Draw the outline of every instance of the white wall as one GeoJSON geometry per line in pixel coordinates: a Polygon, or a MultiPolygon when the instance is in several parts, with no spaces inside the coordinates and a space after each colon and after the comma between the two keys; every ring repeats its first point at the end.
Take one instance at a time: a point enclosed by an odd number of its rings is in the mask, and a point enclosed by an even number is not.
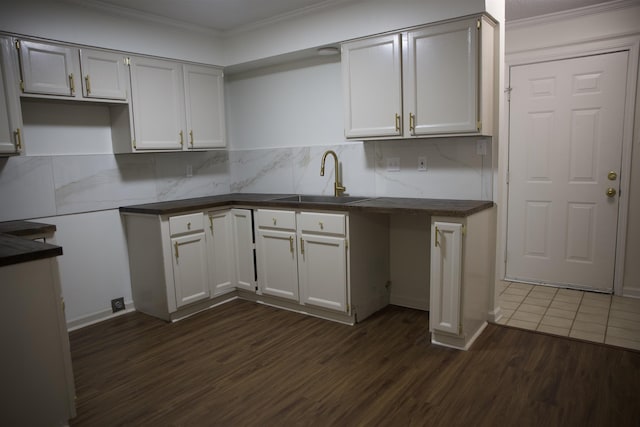
{"type": "MultiPolygon", "coordinates": [[[[615,39],[624,36],[640,37],[640,3],[632,1],[630,2],[617,2],[612,5],[597,6],[584,9],[582,13],[559,14],[545,19],[536,19],[508,25],[506,31],[506,60],[507,64],[515,58],[520,62],[536,57],[564,46],[571,46],[564,51],[570,52],[573,46],[584,43],[602,42],[606,45],[616,45],[615,39]]],[[[630,189],[623,193],[629,196],[628,219],[625,265],[623,276],[624,295],[640,296],[640,257],[640,107],[640,93],[635,93],[635,112],[633,128],[633,150],[631,154],[630,189]]],[[[506,159],[506,153],[501,151],[501,158],[506,159]]],[[[500,243],[504,246],[504,232],[500,243]]],[[[640,76],[633,76],[639,82],[640,76]]],[[[499,202],[504,198],[500,195],[499,202]]],[[[504,221],[500,224],[504,228],[504,221]]],[[[501,150],[507,150],[503,146],[501,150]]]]}
{"type": "Polygon", "coordinates": [[[226,65],[248,62],[305,49],[339,42],[370,35],[477,13],[485,12],[485,0],[405,0],[401,2],[385,0],[362,0],[347,2],[335,2],[332,7],[319,9],[311,14],[296,15],[267,24],[230,33],[225,38],[226,65]]]}
{"type": "Polygon", "coordinates": [[[3,0],[0,12],[0,31],[8,32],[66,42],[130,52],[218,65],[224,65],[223,49],[219,39],[215,34],[208,32],[196,32],[168,21],[161,22],[144,19],[138,19],[134,16],[122,14],[109,9],[96,7],[96,3],[76,0],[3,0]]]}

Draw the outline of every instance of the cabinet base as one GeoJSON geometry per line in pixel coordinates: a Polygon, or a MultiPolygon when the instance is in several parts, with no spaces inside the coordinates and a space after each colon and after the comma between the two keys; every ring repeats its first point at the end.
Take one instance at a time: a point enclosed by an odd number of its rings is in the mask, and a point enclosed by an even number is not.
{"type": "Polygon", "coordinates": [[[483,322],[471,337],[468,337],[465,333],[461,336],[448,334],[443,332],[433,331],[431,333],[431,342],[433,344],[461,350],[468,350],[476,339],[477,339],[487,326],[487,322],[483,322]]]}

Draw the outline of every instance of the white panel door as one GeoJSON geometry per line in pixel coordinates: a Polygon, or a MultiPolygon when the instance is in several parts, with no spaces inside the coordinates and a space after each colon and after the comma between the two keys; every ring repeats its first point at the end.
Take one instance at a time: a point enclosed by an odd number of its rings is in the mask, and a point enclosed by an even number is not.
{"type": "Polygon", "coordinates": [[[298,259],[299,281],[301,297],[299,302],[342,312],[348,312],[348,300],[346,255],[345,238],[328,236],[323,236],[301,233],[298,259]]]}
{"type": "Polygon", "coordinates": [[[256,283],[255,274],[255,247],[253,235],[253,230],[252,211],[248,209],[231,209],[231,218],[234,241],[233,249],[234,251],[233,255],[235,262],[235,268],[234,272],[235,284],[237,288],[255,292],[256,283]]]}
{"type": "Polygon", "coordinates": [[[508,226],[506,279],[564,285],[610,291],[613,287],[618,211],[618,198],[627,74],[627,52],[606,54],[511,67],[511,82],[508,226]]]}
{"type": "Polygon", "coordinates": [[[205,235],[204,232],[200,232],[172,239],[174,282],[176,298],[176,306],[180,307],[209,297],[209,290],[207,268],[205,235]]]}
{"type": "Polygon", "coordinates": [[[406,61],[404,65],[405,110],[405,125],[411,135],[424,135],[428,134],[477,132],[478,109],[478,36],[477,19],[467,20],[432,26],[408,33],[407,38],[406,61]]]}
{"type": "Polygon", "coordinates": [[[260,288],[263,294],[271,295],[296,301],[299,301],[299,295],[297,261],[296,253],[297,249],[295,232],[258,228],[257,245],[257,252],[259,260],[259,280],[260,288]]]}
{"type": "Polygon", "coordinates": [[[124,56],[116,53],[86,49],[80,49],[80,60],[81,66],[83,95],[88,98],[122,100],[124,101],[128,99],[129,87],[129,75],[124,56]]]}
{"type": "Polygon", "coordinates": [[[400,35],[396,34],[347,43],[342,46],[342,66],[345,124],[345,137],[350,138],[396,136],[402,135],[402,72],[400,35]]]}
{"type": "Polygon", "coordinates": [[[184,96],[181,64],[175,62],[152,59],[148,58],[132,57],[130,67],[132,91],[132,102],[136,150],[181,150],[185,141],[184,128],[184,96]]]}
{"type": "Polygon", "coordinates": [[[184,78],[187,130],[189,134],[189,141],[188,148],[193,149],[216,148],[225,146],[224,85],[222,70],[208,67],[189,65],[184,65],[184,78]]]}
{"type": "Polygon", "coordinates": [[[234,275],[235,267],[233,233],[230,211],[212,211],[207,214],[208,223],[207,236],[207,245],[209,265],[209,280],[211,296],[220,295],[235,288],[235,282],[234,275]]]}
{"type": "Polygon", "coordinates": [[[20,41],[19,47],[20,62],[25,93],[56,95],[72,97],[76,96],[76,89],[79,83],[77,74],[78,66],[77,49],[27,41],[20,41]]]}
{"type": "Polygon", "coordinates": [[[430,293],[430,329],[460,335],[462,262],[462,224],[441,222],[432,223],[431,238],[432,245],[431,252],[430,293]]]}

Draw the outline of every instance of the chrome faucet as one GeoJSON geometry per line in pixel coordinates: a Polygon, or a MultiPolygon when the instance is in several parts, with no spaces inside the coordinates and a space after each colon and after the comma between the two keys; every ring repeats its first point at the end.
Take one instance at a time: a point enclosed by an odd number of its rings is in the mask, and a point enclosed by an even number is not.
{"type": "Polygon", "coordinates": [[[341,196],[346,189],[340,181],[339,172],[339,167],[337,154],[333,150],[329,150],[324,153],[322,158],[321,165],[320,176],[324,176],[325,170],[325,164],[326,158],[329,154],[333,155],[335,161],[334,164],[335,173],[334,192],[334,196],[337,197],[341,196]]]}

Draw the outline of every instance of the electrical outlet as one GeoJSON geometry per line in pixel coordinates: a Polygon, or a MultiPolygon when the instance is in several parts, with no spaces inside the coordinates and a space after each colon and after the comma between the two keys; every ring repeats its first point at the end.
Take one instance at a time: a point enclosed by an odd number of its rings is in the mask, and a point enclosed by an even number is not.
{"type": "Polygon", "coordinates": [[[387,171],[390,172],[399,172],[400,170],[400,158],[398,157],[390,157],[392,158],[387,158],[387,171]]]}
{"type": "Polygon", "coordinates": [[[122,310],[125,310],[125,305],[123,296],[112,300],[111,301],[112,312],[115,313],[122,310]]]}
{"type": "Polygon", "coordinates": [[[417,170],[423,172],[427,170],[426,157],[424,156],[419,156],[418,159],[418,163],[417,170]]]}

